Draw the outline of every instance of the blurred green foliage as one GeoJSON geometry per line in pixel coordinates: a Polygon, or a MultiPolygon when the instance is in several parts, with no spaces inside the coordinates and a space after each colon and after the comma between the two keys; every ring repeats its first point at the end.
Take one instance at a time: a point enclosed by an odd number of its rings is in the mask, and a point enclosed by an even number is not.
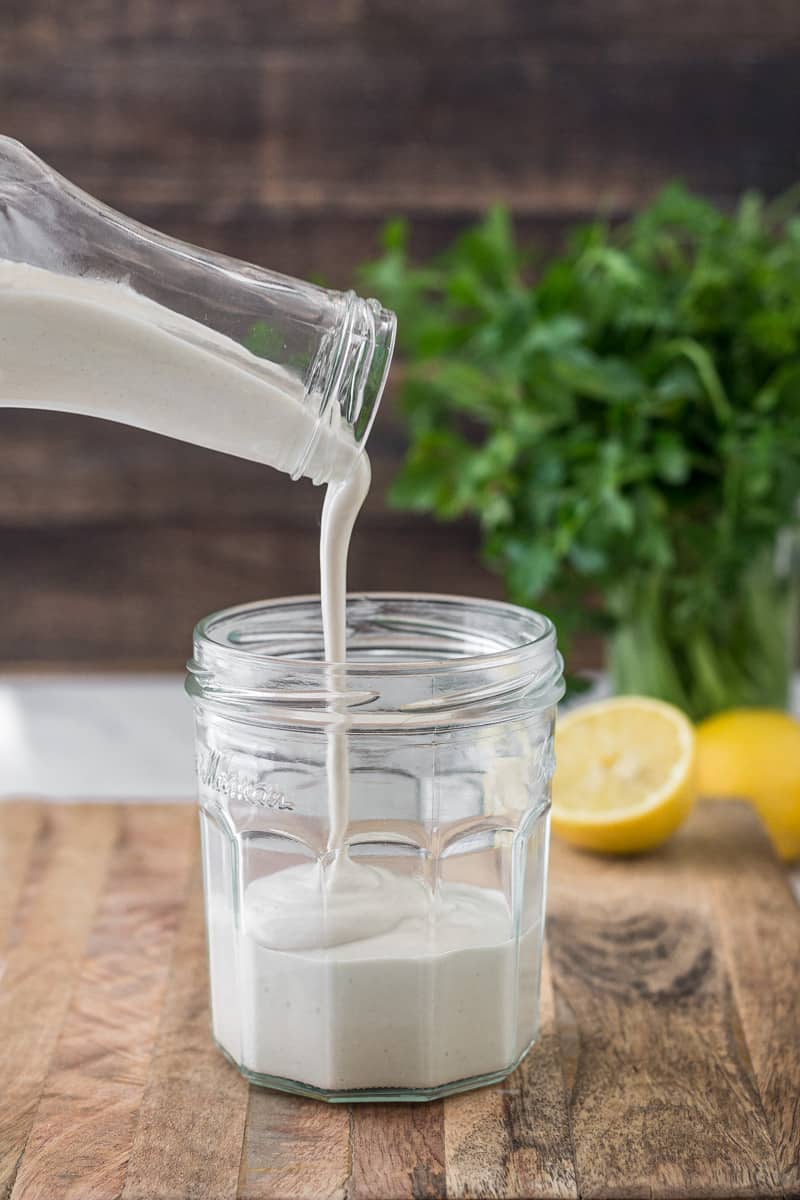
{"type": "Polygon", "coordinates": [[[616,229],[601,221],[575,231],[565,252],[538,271],[516,242],[508,213],[497,207],[431,264],[411,264],[406,223],[394,220],[384,231],[382,257],[362,269],[360,282],[399,314],[399,347],[407,363],[401,395],[412,438],[407,460],[391,492],[392,503],[450,519],[470,514],[480,522],[485,559],[503,575],[510,600],[551,610],[566,650],[575,631],[597,626],[612,632],[612,664],[620,687],[665,696],[696,716],[737,703],[779,703],[787,672],[787,650],[771,562],[777,534],[791,519],[800,481],[800,190],[771,204],[749,192],[730,216],[678,185],[670,185],[636,218],[616,229]]]}

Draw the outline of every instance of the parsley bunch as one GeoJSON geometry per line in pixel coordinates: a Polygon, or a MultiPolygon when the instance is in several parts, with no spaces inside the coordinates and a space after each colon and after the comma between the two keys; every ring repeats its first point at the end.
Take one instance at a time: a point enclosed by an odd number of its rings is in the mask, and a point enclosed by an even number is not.
{"type": "Polygon", "coordinates": [[[618,688],[669,698],[696,718],[733,704],[786,702],[788,597],[774,562],[777,540],[792,522],[800,480],[800,191],[768,206],[757,194],[746,194],[731,216],[673,184],[636,218],[616,230],[601,221],[575,231],[566,252],[530,277],[530,261],[516,244],[508,214],[497,207],[430,265],[412,265],[403,221],[385,228],[383,256],[363,269],[361,281],[398,313],[400,346],[407,364],[401,395],[412,438],[407,460],[391,491],[392,503],[450,519],[471,515],[480,522],[484,558],[503,575],[509,597],[518,604],[543,606],[553,612],[566,650],[575,631],[598,626],[610,632],[611,667],[618,688]]]}

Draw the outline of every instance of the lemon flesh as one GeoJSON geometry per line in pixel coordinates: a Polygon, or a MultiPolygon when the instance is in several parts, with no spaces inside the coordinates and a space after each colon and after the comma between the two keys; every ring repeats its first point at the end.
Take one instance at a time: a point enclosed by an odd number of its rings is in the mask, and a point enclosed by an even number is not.
{"type": "Polygon", "coordinates": [[[593,850],[621,854],[637,853],[657,846],[675,831],[688,814],[693,801],[694,729],[684,714],[672,705],[645,697],[622,696],[581,707],[558,720],[555,739],[557,764],[553,784],[552,826],[556,834],[576,845],[593,850]]]}
{"type": "Polygon", "coordinates": [[[702,722],[697,729],[697,775],[698,793],[705,796],[745,799],[753,803],[768,830],[778,853],[785,859],[800,858],[800,721],[779,710],[761,709],[738,709],[721,713],[702,722]]]}

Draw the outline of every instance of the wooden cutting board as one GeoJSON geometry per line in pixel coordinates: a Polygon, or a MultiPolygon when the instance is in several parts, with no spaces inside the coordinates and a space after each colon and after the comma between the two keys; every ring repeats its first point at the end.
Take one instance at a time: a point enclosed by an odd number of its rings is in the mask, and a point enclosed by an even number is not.
{"type": "Polygon", "coordinates": [[[428,1105],[327,1105],[250,1088],[212,1046],[208,1031],[205,954],[195,816],[191,806],[29,804],[0,805],[0,946],[4,947],[0,985],[0,1196],[21,1200],[261,1200],[290,1197],[389,1200],[411,1197],[772,1197],[800,1195],[800,912],[756,819],[743,805],[705,804],[668,848],[638,861],[599,860],[553,845],[541,1040],[523,1066],[503,1084],[428,1105]]]}

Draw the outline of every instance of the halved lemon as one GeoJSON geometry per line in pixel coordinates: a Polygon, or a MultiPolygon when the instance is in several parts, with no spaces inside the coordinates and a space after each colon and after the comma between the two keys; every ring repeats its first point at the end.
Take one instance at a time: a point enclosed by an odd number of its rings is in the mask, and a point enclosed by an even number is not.
{"type": "Polygon", "coordinates": [[[629,854],[651,849],[669,837],[686,818],[694,800],[693,775],[695,752],[694,728],[686,716],[671,704],[645,697],[622,696],[582,706],[558,719],[555,740],[557,765],[553,782],[552,826],[558,835],[577,846],[610,853],[629,854]]]}

